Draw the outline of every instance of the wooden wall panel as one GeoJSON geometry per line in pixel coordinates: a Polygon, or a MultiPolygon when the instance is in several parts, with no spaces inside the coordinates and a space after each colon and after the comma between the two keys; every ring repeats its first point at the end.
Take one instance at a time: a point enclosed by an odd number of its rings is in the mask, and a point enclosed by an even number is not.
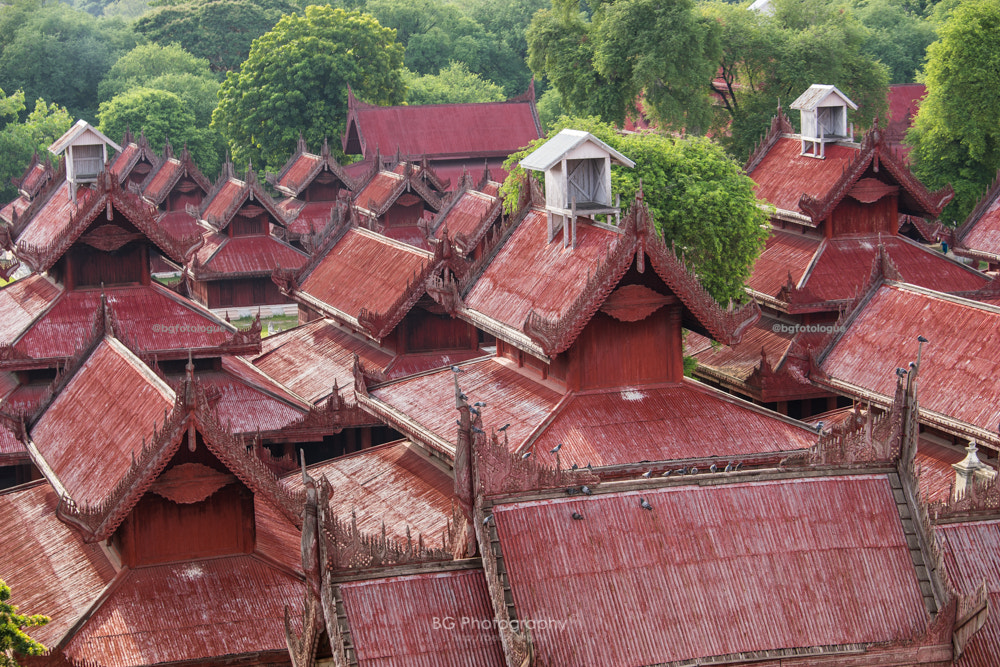
{"type": "Polygon", "coordinates": [[[864,204],[846,196],[831,214],[829,228],[833,236],[880,232],[890,235],[896,234],[898,227],[898,197],[892,194],[870,204],[864,204]]]}
{"type": "Polygon", "coordinates": [[[403,321],[407,352],[421,352],[454,349],[476,349],[478,339],[475,328],[467,323],[446,315],[437,315],[418,307],[410,310],[403,321]]]}

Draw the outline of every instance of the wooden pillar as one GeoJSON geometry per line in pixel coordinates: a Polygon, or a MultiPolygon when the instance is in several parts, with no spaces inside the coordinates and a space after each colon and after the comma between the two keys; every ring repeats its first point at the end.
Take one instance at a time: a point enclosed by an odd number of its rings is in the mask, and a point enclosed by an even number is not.
{"type": "Polygon", "coordinates": [[[360,434],[361,438],[360,448],[363,450],[372,447],[372,427],[367,427],[362,429],[360,434]]]}

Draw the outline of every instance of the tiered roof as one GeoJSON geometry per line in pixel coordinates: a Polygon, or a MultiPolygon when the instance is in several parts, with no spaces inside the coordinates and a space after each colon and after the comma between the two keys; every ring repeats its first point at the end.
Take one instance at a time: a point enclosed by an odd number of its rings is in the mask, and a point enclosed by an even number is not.
{"type": "Polygon", "coordinates": [[[118,180],[120,184],[126,185],[130,183],[139,184],[146,180],[148,176],[159,168],[163,160],[151,147],[143,132],[136,140],[131,133],[127,131],[122,141],[122,149],[109,164],[108,169],[118,180]]]}

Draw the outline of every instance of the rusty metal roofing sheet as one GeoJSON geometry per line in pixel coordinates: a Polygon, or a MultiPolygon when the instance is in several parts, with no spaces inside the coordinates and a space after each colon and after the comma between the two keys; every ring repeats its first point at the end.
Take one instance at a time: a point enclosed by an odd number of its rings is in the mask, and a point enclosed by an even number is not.
{"type": "Polygon", "coordinates": [[[157,224],[170,235],[176,239],[203,235],[206,231],[203,227],[199,225],[196,218],[192,216],[184,210],[176,210],[174,211],[165,212],[157,218],[157,224]]]}
{"type": "Polygon", "coordinates": [[[373,154],[377,148],[384,155],[399,153],[408,156],[456,156],[479,157],[480,163],[484,155],[507,155],[520,149],[540,136],[532,102],[501,102],[492,103],[424,105],[381,107],[362,105],[356,107],[358,128],[365,144],[367,154],[373,154]]]}
{"type": "Polygon", "coordinates": [[[806,449],[816,443],[816,432],[802,424],[763,409],[691,380],[675,385],[632,387],[574,394],[558,408],[552,420],[534,440],[533,453],[543,462],[554,465],[555,457],[549,451],[559,443],[564,444],[559,453],[562,466],[608,465],[708,457],[739,457],[752,454],[806,449]]]}
{"type": "Polygon", "coordinates": [[[372,210],[376,210],[386,203],[390,195],[404,179],[402,175],[386,171],[381,171],[354,197],[354,202],[359,206],[372,210]]]}
{"type": "MultiPolygon", "coordinates": [[[[139,352],[212,347],[222,344],[232,337],[233,327],[175,293],[157,284],[145,286],[105,288],[104,293],[123,335],[139,352]]],[[[38,317],[16,343],[18,349],[35,359],[72,356],[86,341],[90,334],[101,297],[101,289],[81,289],[63,293],[45,313],[38,317]]]]}
{"type": "Polygon", "coordinates": [[[458,234],[469,236],[478,231],[485,217],[496,205],[497,197],[488,195],[481,192],[471,190],[462,193],[457,202],[449,208],[447,212],[439,222],[435,237],[441,239],[446,231],[452,239],[458,234]]]}
{"type": "MultiPolygon", "coordinates": [[[[965,234],[961,240],[962,245],[971,249],[994,255],[1000,255],[1000,196],[996,196],[971,228],[965,234]]],[[[996,191],[1000,195],[1000,188],[996,191]]]]}
{"type": "Polygon", "coordinates": [[[896,369],[916,360],[919,334],[931,341],[924,345],[919,378],[920,409],[922,413],[933,412],[995,434],[1000,417],[1000,385],[996,382],[1000,369],[1000,308],[940,294],[901,284],[890,284],[880,288],[839,338],[821,365],[823,371],[836,381],[845,382],[891,400],[896,388],[896,369]]]}
{"type": "Polygon", "coordinates": [[[501,667],[506,664],[499,635],[493,622],[494,615],[483,570],[458,570],[341,583],[340,588],[359,667],[501,667]]]}
{"type": "MultiPolygon", "coordinates": [[[[206,258],[202,259],[203,253],[199,251],[198,256],[203,270],[223,274],[265,274],[269,276],[275,268],[298,269],[308,260],[308,255],[300,251],[268,234],[226,238],[214,247],[214,252],[210,252],[206,258]]],[[[216,233],[212,236],[222,236],[216,233]]]]}
{"type": "Polygon", "coordinates": [[[63,233],[70,223],[71,215],[95,193],[89,188],[80,188],[77,192],[77,205],[72,202],[70,194],[70,186],[69,182],[64,182],[47,200],[33,216],[17,240],[18,243],[25,243],[40,247],[45,246],[63,233]]]}
{"type": "MultiPolygon", "coordinates": [[[[469,398],[470,402],[480,401],[487,404],[481,414],[486,428],[497,428],[510,423],[506,434],[513,447],[522,442],[550,415],[562,396],[556,390],[517,371],[505,360],[490,358],[463,364],[458,378],[461,389],[469,398]]],[[[447,368],[384,384],[370,392],[373,397],[404,414],[437,436],[451,443],[456,442],[458,413],[455,408],[453,371],[447,368]]]]}
{"type": "MultiPolygon", "coordinates": [[[[371,534],[380,533],[384,524],[387,535],[405,543],[408,526],[415,541],[420,534],[429,547],[440,547],[442,534],[452,516],[453,481],[451,476],[408,443],[404,441],[383,445],[308,467],[310,475],[317,479],[325,477],[332,486],[331,508],[340,519],[350,521],[352,511],[356,513],[358,528],[371,534]]],[[[302,489],[301,473],[294,472],[282,478],[282,484],[294,492],[302,489]]]]}
{"type": "Polygon", "coordinates": [[[296,200],[284,200],[280,209],[289,214],[298,213],[295,218],[288,226],[288,231],[299,234],[311,234],[323,231],[331,219],[331,212],[337,202],[327,201],[308,202],[303,203],[296,200]]]}
{"type": "Polygon", "coordinates": [[[22,215],[25,209],[30,205],[31,201],[27,197],[20,195],[0,209],[0,219],[10,224],[13,223],[14,217],[22,215]]]}
{"type": "Polygon", "coordinates": [[[797,138],[784,137],[779,139],[753,171],[749,174],[755,183],[755,190],[758,197],[781,209],[803,214],[798,205],[801,195],[806,194],[822,199],[830,189],[840,178],[844,170],[858,154],[858,148],[833,144],[825,145],[825,160],[801,155],[801,141],[797,138]]]}
{"type": "Polygon", "coordinates": [[[918,480],[922,499],[929,503],[937,501],[948,501],[951,494],[951,488],[957,475],[951,465],[965,459],[965,453],[957,448],[948,447],[921,436],[918,442],[918,450],[916,454],[916,461],[919,472],[918,480]]]}
{"type": "MultiPolygon", "coordinates": [[[[763,317],[746,329],[739,344],[733,346],[721,345],[706,345],[693,354],[699,365],[741,381],[746,381],[755,369],[760,367],[762,350],[773,370],[777,368],[795,337],[792,326],[767,317],[763,317]]],[[[687,339],[695,339],[708,340],[690,331],[687,339]]]]}
{"type": "Polygon", "coordinates": [[[0,342],[11,343],[28,327],[35,317],[50,305],[60,293],[60,289],[46,278],[36,273],[0,288],[0,342]]]}
{"type": "Polygon", "coordinates": [[[279,180],[278,185],[296,192],[300,191],[304,180],[322,159],[320,156],[307,153],[300,153],[297,158],[294,164],[289,167],[279,180]]]}
{"type": "Polygon", "coordinates": [[[877,234],[828,240],[803,286],[812,294],[822,300],[841,300],[854,298],[868,280],[880,241],[885,246],[888,254],[906,282],[943,292],[973,291],[982,287],[990,280],[986,276],[929,248],[900,236],[880,237],[877,234]]]}
{"type": "Polygon", "coordinates": [[[887,641],[920,635],[927,628],[928,618],[888,478],[884,474],[738,483],[702,487],[689,485],[494,506],[493,514],[519,619],[532,619],[536,657],[541,664],[641,665],[774,649],[887,641]],[[640,497],[649,501],[651,512],[640,508],[640,497]],[[572,520],[573,511],[582,514],[584,520],[572,520]]]}
{"type": "Polygon", "coordinates": [[[275,651],[287,654],[283,618],[286,605],[293,620],[301,617],[303,583],[295,577],[250,556],[229,557],[141,568],[125,573],[123,580],[66,645],[63,653],[74,663],[100,664],[109,667],[126,667],[244,655],[275,651]]]}
{"type": "Polygon", "coordinates": [[[460,363],[483,356],[487,353],[481,350],[461,349],[427,353],[418,353],[399,355],[385,369],[386,376],[391,379],[396,379],[431,370],[460,363]]]}
{"type": "Polygon", "coordinates": [[[253,360],[254,365],[304,398],[315,403],[330,395],[335,382],[340,388],[353,387],[353,357],[356,353],[365,366],[374,370],[384,370],[393,359],[390,353],[337,327],[332,320],[319,320],[262,339],[262,354],[253,360]]]}
{"type": "Polygon", "coordinates": [[[985,626],[972,637],[961,658],[955,663],[960,667],[987,667],[995,664],[1000,651],[1000,615],[994,612],[1000,607],[1000,520],[990,520],[939,525],[934,528],[940,540],[947,572],[961,594],[973,594],[985,580],[987,587],[990,611],[985,626]]]}
{"type": "Polygon", "coordinates": [[[181,162],[175,158],[168,158],[162,163],[154,176],[145,185],[143,189],[143,194],[156,202],[162,201],[166,194],[166,189],[170,187],[183,169],[181,162]]]}
{"type": "Polygon", "coordinates": [[[5,423],[0,423],[0,465],[12,465],[23,462],[28,462],[28,454],[27,450],[15,432],[10,429],[5,423]]]}
{"type": "Polygon", "coordinates": [[[0,576],[12,589],[11,602],[19,606],[21,613],[48,615],[52,619],[48,624],[32,629],[29,634],[47,646],[53,646],[98,596],[115,574],[113,567],[98,544],[85,544],[74,529],[57,518],[58,496],[47,482],[39,481],[0,493],[0,525],[24,528],[9,533],[0,554],[0,576]]]}
{"type": "Polygon", "coordinates": [[[245,362],[223,358],[223,371],[207,371],[197,373],[197,379],[206,388],[211,387],[221,393],[215,407],[218,420],[234,433],[249,433],[277,431],[301,419],[308,410],[308,405],[289,394],[246,363],[253,371],[249,373],[234,366],[245,362]]]}
{"type": "Polygon", "coordinates": [[[773,229],[768,237],[765,249],[757,259],[752,272],[746,283],[748,288],[770,296],[776,296],[781,288],[785,286],[790,276],[793,285],[797,285],[821,243],[820,238],[773,229]]]}
{"type": "Polygon", "coordinates": [[[355,228],[348,231],[301,283],[300,290],[355,319],[363,307],[375,313],[386,313],[408,289],[409,284],[432,260],[431,254],[365,230],[355,228]]]}
{"type": "Polygon", "coordinates": [[[39,454],[71,498],[79,504],[97,505],[115,486],[142,450],[144,439],[151,440],[155,421],[163,425],[165,413],[173,408],[175,393],[141,361],[115,339],[104,339],[48,407],[30,431],[31,438],[39,454]]]}
{"type": "Polygon", "coordinates": [[[533,208],[505,243],[464,298],[466,307],[521,331],[530,310],[549,319],[558,318],[574,301],[599,263],[616,245],[621,237],[618,232],[583,222],[578,223],[576,249],[563,248],[561,234],[551,243],[547,241],[547,214],[543,209],[533,208]]]}
{"type": "Polygon", "coordinates": [[[212,219],[217,220],[222,223],[228,223],[228,220],[221,220],[222,216],[229,210],[231,205],[245,197],[247,192],[246,185],[244,182],[234,178],[227,179],[227,181],[204,210],[203,217],[206,219],[212,219]]]}

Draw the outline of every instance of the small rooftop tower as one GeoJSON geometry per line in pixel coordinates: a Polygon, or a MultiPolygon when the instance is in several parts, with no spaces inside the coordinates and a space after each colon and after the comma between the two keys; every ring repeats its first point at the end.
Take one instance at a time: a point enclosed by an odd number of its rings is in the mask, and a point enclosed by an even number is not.
{"type": "Polygon", "coordinates": [[[119,152],[121,147],[81,118],[61,137],[49,146],[49,151],[57,155],[65,153],[67,181],[71,184],[72,197],[75,202],[77,186],[81,183],[95,182],[108,160],[108,146],[119,152]]]}
{"type": "Polygon", "coordinates": [[[519,165],[525,169],[545,172],[546,207],[548,213],[548,241],[552,241],[559,230],[565,227],[568,220],[570,226],[563,234],[563,246],[576,244],[576,218],[581,215],[613,214],[619,219],[620,209],[617,200],[612,204],[610,169],[612,163],[634,168],[633,162],[588,132],[578,130],[564,129],[522,160],[519,165]]]}
{"type": "Polygon", "coordinates": [[[814,84],[790,105],[801,112],[801,129],[802,155],[825,159],[825,143],[840,141],[853,141],[853,123],[849,126],[847,120],[847,109],[856,110],[857,106],[833,85],[824,85],[814,84]]]}

